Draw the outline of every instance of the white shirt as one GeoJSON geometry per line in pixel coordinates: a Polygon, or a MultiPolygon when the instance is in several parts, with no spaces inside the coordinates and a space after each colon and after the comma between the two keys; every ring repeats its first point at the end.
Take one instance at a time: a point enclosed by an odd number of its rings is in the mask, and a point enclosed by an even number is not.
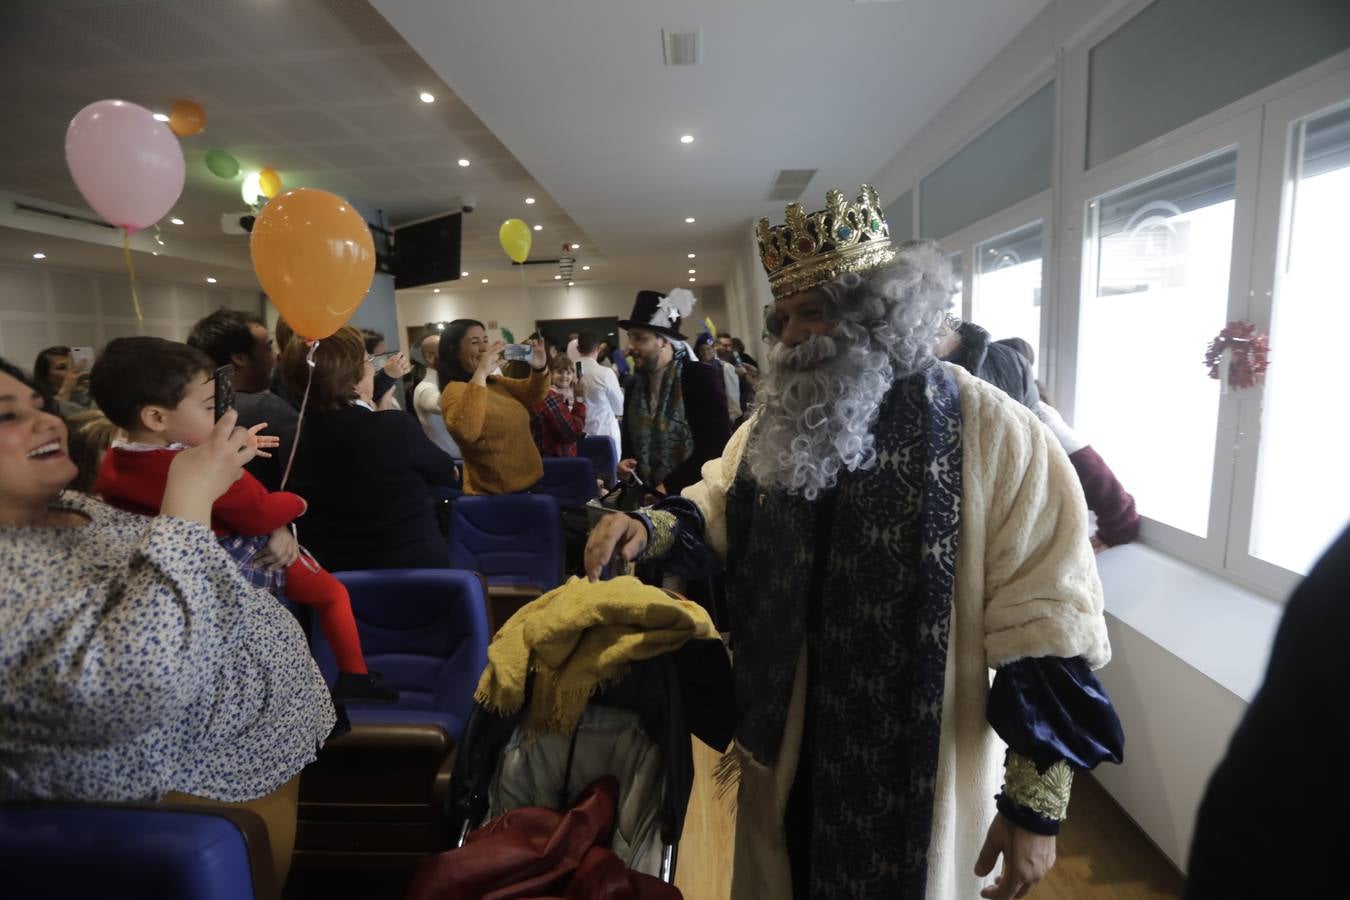
{"type": "Polygon", "coordinates": [[[741,418],[742,412],[740,405],[740,387],[739,376],[732,365],[718,358],[714,358],[714,362],[718,364],[723,376],[726,395],[727,408],[730,421],[734,423],[741,418]]]}
{"type": "Polygon", "coordinates": [[[622,446],[618,418],[623,413],[624,397],[615,372],[603,366],[593,358],[583,357],[580,361],[585,390],[584,400],[587,406],[586,433],[592,436],[609,436],[615,441],[616,449],[622,446]]]}
{"type": "Polygon", "coordinates": [[[455,459],[462,459],[462,454],[454,440],[448,432],[440,406],[441,392],[436,371],[428,369],[425,377],[414,389],[413,405],[424,432],[437,447],[455,459]]]}
{"type": "Polygon", "coordinates": [[[579,350],[579,343],[578,339],[572,339],[568,344],[565,352],[569,359],[574,363],[578,362],[583,358],[579,350]]]}

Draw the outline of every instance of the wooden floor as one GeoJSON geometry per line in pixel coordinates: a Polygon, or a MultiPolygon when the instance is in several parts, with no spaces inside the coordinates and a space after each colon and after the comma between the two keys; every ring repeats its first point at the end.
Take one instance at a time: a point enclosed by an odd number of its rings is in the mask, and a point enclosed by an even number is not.
{"type": "MultiPolygon", "coordinates": [[[[1027,896],[1036,900],[1180,900],[1185,886],[1182,877],[1091,777],[1080,775],[1075,782],[1068,818],[1058,842],[1058,862],[1045,881],[1027,896]]],[[[696,739],[694,745],[695,778],[674,882],[687,900],[725,900],[729,895],[733,822],[728,805],[714,796],[712,772],[719,756],[696,739]]]]}

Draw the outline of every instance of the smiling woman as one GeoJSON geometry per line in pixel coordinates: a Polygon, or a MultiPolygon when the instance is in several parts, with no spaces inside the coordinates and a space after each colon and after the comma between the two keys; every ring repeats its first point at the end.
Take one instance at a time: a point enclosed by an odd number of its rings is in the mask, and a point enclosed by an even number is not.
{"type": "Polygon", "coordinates": [[[156,801],[170,792],[250,805],[267,819],[278,873],[284,878],[294,838],[298,774],[334,726],[335,716],[328,692],[295,621],[278,603],[247,585],[209,527],[212,503],[240,476],[241,467],[253,454],[248,435],[228,412],[202,445],[179,453],[171,467],[160,516],[126,514],[89,497],[64,490],[77,473],[68,451],[66,426],[17,368],[0,359],[0,579],[7,587],[0,609],[0,760],[0,800],[156,801]]]}

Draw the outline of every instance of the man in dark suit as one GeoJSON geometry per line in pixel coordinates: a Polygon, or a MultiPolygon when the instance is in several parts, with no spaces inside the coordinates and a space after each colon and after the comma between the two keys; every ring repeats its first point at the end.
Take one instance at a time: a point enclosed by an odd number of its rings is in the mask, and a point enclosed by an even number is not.
{"type": "Polygon", "coordinates": [[[618,322],[628,333],[628,343],[638,360],[636,375],[628,387],[622,426],[623,449],[618,471],[624,479],[634,473],[659,493],[674,495],[699,480],[703,463],[720,457],[732,431],[720,372],[692,358],[678,323],[691,312],[695,297],[685,289],[676,289],[665,295],[654,291],[639,291],[631,318],[618,322]]]}

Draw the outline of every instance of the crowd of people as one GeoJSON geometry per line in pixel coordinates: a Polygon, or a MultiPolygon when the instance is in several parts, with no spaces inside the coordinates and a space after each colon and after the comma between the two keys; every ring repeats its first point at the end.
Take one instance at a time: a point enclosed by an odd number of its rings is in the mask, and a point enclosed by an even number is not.
{"type": "Polygon", "coordinates": [[[547,457],[574,457],[587,436],[614,441],[619,478],[642,489],[642,509],[602,518],[589,535],[583,573],[595,579],[614,556],[713,583],[735,653],[736,741],[722,774],[738,797],[733,897],[882,896],[1021,897],[1047,873],[1075,774],[1124,756],[1122,725],[1094,672],[1111,657],[1093,552],[1135,539],[1140,524],[1133,500],[1098,453],[1061,418],[1038,380],[1030,344],[952,318],[953,271],[932,241],[890,242],[874,193],[865,188],[854,205],[837,196],[813,218],[819,239],[798,257],[793,224],[759,227],[761,254],[773,294],[761,366],[732,334],[689,337],[693,295],[642,290],[621,322],[626,350],[583,330],[558,349],[535,333],[514,360],[479,320],[457,319],[424,336],[412,361],[377,333],[346,326],[314,345],[245,313],[220,309],[194,324],[184,344],[146,336],[113,339],[86,372],[66,346],[42,350],[30,374],[0,360],[0,567],[10,589],[0,615],[0,797],[119,801],[186,797],[251,805],[267,818],[278,870],[285,875],[294,838],[297,777],[328,737],[343,728],[343,705],[397,699],[365,662],[346,591],[331,571],[450,566],[435,505],[446,490],[490,496],[531,490],[547,457]],[[324,684],[294,617],[273,598],[282,594],[313,611],[339,663],[336,683],[324,684]]]}

